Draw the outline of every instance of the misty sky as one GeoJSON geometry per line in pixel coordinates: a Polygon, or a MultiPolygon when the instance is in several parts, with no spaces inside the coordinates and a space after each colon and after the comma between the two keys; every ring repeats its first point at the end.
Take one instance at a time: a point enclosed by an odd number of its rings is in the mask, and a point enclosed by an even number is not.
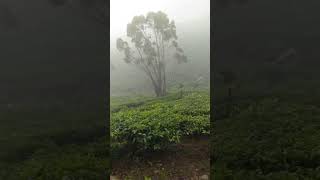
{"type": "Polygon", "coordinates": [[[134,66],[126,64],[123,60],[123,55],[116,50],[116,38],[125,38],[126,34],[127,23],[130,23],[133,17],[139,15],[145,15],[151,11],[156,12],[161,11],[167,14],[169,19],[175,21],[177,29],[178,41],[181,47],[183,48],[188,59],[188,63],[181,65],[176,65],[173,60],[167,70],[168,76],[168,83],[173,83],[170,81],[183,81],[179,75],[183,74],[183,79],[191,81],[196,76],[201,73],[208,75],[209,74],[210,44],[210,0],[134,0],[111,0],[110,5],[110,45],[111,53],[110,55],[112,64],[116,67],[115,70],[111,71],[111,94],[115,95],[130,88],[135,88],[135,91],[146,94],[153,93],[152,87],[147,77],[134,66]]]}
{"type": "Polygon", "coordinates": [[[110,0],[110,34],[111,42],[114,42],[118,37],[126,34],[126,28],[127,24],[131,21],[134,16],[139,15],[146,15],[147,12],[152,11],[162,11],[169,15],[169,19],[173,19],[177,23],[186,23],[189,21],[193,21],[198,19],[209,18],[210,14],[210,0],[133,0],[110,0]]]}

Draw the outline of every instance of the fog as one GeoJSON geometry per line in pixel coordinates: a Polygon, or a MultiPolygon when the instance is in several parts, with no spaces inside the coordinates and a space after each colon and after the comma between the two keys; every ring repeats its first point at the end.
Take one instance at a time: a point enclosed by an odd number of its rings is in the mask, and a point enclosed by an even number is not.
{"type": "Polygon", "coordinates": [[[27,106],[33,104],[53,104],[57,103],[74,104],[88,104],[93,103],[98,105],[98,100],[102,104],[101,97],[105,97],[107,59],[105,26],[96,22],[88,16],[87,12],[78,7],[70,7],[66,6],[56,7],[49,3],[49,1],[33,0],[28,1],[8,0],[2,0],[0,8],[7,10],[0,12],[0,46],[1,50],[0,57],[0,79],[2,86],[0,96],[0,104],[24,104],[27,106]]]}
{"type": "MultiPolygon", "coordinates": [[[[308,3],[296,0],[290,1],[286,0],[278,1],[273,0],[271,1],[248,1],[241,5],[234,5],[227,8],[217,7],[214,12],[215,18],[215,37],[214,70],[215,72],[226,71],[232,71],[237,74],[237,79],[243,84],[252,84],[255,88],[246,88],[261,94],[271,89],[282,86],[287,92],[289,85],[291,93],[296,89],[303,90],[304,86],[303,84],[311,86],[310,81],[315,81],[319,57],[318,50],[319,29],[320,25],[316,23],[319,19],[318,9],[320,5],[318,1],[308,1],[308,3]],[[279,57],[281,54],[290,49],[294,50],[294,57],[289,57],[285,63],[279,64],[268,63],[267,60],[273,57],[279,57]],[[267,80],[272,87],[268,87],[261,85],[267,80]]],[[[222,83],[217,79],[214,84],[216,88],[222,87],[222,83]]]]}
{"type": "Polygon", "coordinates": [[[114,68],[111,68],[111,96],[140,94],[141,95],[153,95],[152,84],[146,75],[134,65],[125,63],[123,59],[125,56],[116,49],[116,38],[126,38],[127,23],[130,23],[133,17],[139,15],[145,15],[151,11],[156,12],[161,11],[167,14],[169,19],[175,21],[177,34],[178,38],[178,42],[184,51],[188,59],[188,63],[178,64],[173,61],[167,67],[168,80],[167,81],[169,90],[179,83],[191,83],[200,76],[204,77],[203,83],[207,88],[209,87],[210,73],[210,1],[208,0],[202,0],[195,2],[190,0],[186,1],[183,0],[167,1],[143,1],[143,0],[131,2],[132,1],[125,1],[111,0],[110,27],[110,55],[111,63],[114,68]]]}

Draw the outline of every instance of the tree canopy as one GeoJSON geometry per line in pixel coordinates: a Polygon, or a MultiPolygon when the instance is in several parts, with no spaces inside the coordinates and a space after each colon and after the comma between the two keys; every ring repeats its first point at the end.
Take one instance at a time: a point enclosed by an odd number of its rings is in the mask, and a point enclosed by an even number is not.
{"type": "Polygon", "coordinates": [[[173,20],[170,21],[168,17],[165,13],[159,11],[157,12],[149,12],[146,16],[142,15],[133,17],[132,21],[127,26],[127,38],[131,40],[128,42],[120,38],[117,39],[116,44],[118,50],[124,54],[124,61],[127,63],[136,65],[145,72],[152,82],[155,92],[157,96],[164,96],[166,93],[166,65],[168,61],[172,60],[169,55],[173,55],[173,58],[179,63],[183,63],[187,61],[187,57],[184,55],[184,51],[179,45],[177,41],[176,26],[173,20]]]}

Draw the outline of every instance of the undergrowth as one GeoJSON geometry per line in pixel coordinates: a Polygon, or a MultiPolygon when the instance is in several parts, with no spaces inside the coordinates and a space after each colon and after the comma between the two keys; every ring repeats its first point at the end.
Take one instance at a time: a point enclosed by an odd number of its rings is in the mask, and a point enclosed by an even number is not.
{"type": "Polygon", "coordinates": [[[230,116],[214,120],[212,128],[213,134],[211,141],[212,150],[212,178],[216,180],[233,179],[231,180],[250,179],[259,179],[263,180],[272,179],[276,180],[279,179],[295,180],[306,179],[320,179],[320,134],[319,130],[320,126],[320,108],[312,102],[300,97],[269,96],[262,98],[255,98],[247,100],[246,103],[234,102],[232,106],[232,112],[230,116]]]}

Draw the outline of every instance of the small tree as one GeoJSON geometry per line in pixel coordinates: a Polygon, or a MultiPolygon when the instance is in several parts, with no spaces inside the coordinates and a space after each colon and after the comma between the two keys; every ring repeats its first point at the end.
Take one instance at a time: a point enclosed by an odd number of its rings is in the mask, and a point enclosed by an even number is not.
{"type": "Polygon", "coordinates": [[[197,81],[196,79],[193,83],[193,90],[195,90],[198,86],[199,88],[199,86],[203,79],[204,78],[200,75],[197,79],[197,81]]]}
{"type": "Polygon", "coordinates": [[[183,96],[183,87],[184,87],[183,83],[179,83],[178,89],[180,90],[180,98],[184,97],[183,96]]]}
{"type": "Polygon", "coordinates": [[[232,97],[232,89],[236,87],[235,80],[236,82],[236,77],[235,73],[234,73],[231,71],[224,71],[219,73],[222,75],[224,84],[227,86],[228,90],[228,98],[231,99],[232,97]]]}
{"type": "Polygon", "coordinates": [[[232,112],[233,101],[232,96],[232,89],[236,87],[236,76],[234,72],[230,71],[222,71],[224,72],[220,72],[220,74],[223,78],[223,81],[225,85],[226,85],[228,89],[227,102],[227,108],[226,106],[227,113],[229,116],[232,112]]]}
{"type": "Polygon", "coordinates": [[[166,65],[169,60],[168,54],[173,54],[173,56],[179,63],[186,62],[187,58],[184,54],[183,50],[179,46],[177,41],[176,28],[174,21],[170,21],[165,13],[159,11],[157,12],[150,12],[145,16],[142,15],[134,17],[131,22],[127,26],[127,36],[131,41],[133,48],[131,48],[128,42],[120,38],[117,39],[117,49],[125,54],[124,61],[129,64],[134,64],[145,72],[145,73],[151,81],[156,95],[158,97],[166,95],[166,65]]]}

